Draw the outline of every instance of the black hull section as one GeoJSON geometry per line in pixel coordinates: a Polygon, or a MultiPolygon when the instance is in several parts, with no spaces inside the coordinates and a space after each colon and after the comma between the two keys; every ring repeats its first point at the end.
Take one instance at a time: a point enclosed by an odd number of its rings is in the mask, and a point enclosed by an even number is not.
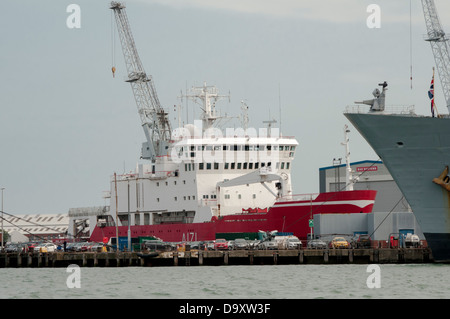
{"type": "Polygon", "coordinates": [[[432,252],[433,260],[436,262],[441,262],[450,263],[450,233],[424,233],[427,243],[430,248],[432,252]]]}

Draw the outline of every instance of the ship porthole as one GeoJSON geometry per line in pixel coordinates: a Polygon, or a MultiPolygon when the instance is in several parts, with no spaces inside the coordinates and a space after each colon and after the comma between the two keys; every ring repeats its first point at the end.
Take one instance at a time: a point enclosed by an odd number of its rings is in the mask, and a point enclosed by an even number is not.
{"type": "Polygon", "coordinates": [[[400,148],[404,146],[404,143],[402,142],[397,142],[396,144],[398,145],[396,146],[400,148]]]}

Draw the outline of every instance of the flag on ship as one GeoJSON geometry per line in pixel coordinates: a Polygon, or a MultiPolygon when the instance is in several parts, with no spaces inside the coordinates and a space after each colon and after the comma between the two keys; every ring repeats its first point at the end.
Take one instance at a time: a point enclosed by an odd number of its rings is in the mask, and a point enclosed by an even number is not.
{"type": "Polygon", "coordinates": [[[434,111],[435,107],[434,102],[434,67],[433,69],[433,76],[431,82],[430,88],[428,92],[428,95],[431,101],[431,109],[432,117],[434,117],[434,111]]]}

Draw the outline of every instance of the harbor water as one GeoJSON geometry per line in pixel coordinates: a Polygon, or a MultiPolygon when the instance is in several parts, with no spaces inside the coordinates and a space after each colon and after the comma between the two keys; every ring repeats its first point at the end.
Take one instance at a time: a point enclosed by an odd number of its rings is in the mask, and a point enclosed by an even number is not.
{"type": "Polygon", "coordinates": [[[158,299],[295,299],[299,298],[304,299],[421,299],[425,298],[442,299],[450,298],[450,264],[391,264],[367,265],[346,265],[282,265],[260,266],[206,266],[184,267],[131,267],[105,268],[101,267],[45,268],[8,268],[0,269],[0,299],[56,298],[60,299],[135,298],[158,299]]]}

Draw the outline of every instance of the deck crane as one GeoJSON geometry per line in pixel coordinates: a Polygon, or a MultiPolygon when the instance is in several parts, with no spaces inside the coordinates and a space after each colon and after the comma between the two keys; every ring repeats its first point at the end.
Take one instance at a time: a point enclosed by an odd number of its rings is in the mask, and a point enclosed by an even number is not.
{"type": "Polygon", "coordinates": [[[125,10],[125,5],[120,2],[112,1],[110,7],[114,12],[116,22],[128,75],[126,82],[130,82],[135,99],[147,142],[143,143],[142,150],[142,158],[153,160],[158,156],[168,155],[168,148],[171,138],[171,128],[168,115],[161,106],[153,82],[152,77],[146,74],[139,56],[125,10]]]}
{"type": "Polygon", "coordinates": [[[422,0],[423,12],[424,12],[425,22],[427,29],[427,34],[426,41],[430,42],[441,83],[443,90],[445,100],[450,113],[450,60],[448,38],[442,28],[437,12],[434,0],[422,0]]]}

